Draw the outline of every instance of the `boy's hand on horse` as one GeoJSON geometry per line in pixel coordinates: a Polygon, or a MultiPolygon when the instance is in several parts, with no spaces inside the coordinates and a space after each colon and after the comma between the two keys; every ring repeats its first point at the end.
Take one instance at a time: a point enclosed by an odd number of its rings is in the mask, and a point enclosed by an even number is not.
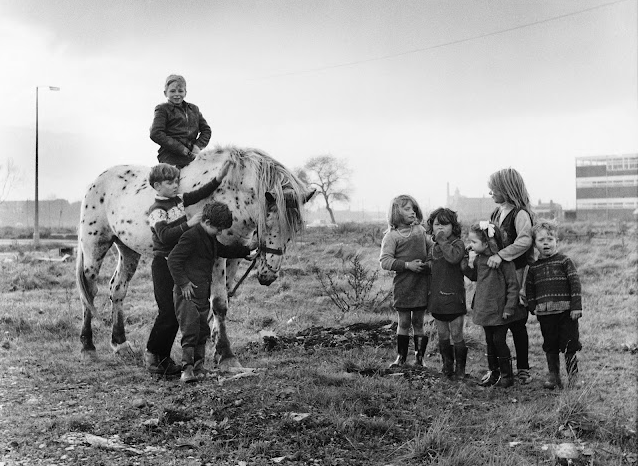
{"type": "Polygon", "coordinates": [[[195,288],[197,288],[197,286],[190,282],[186,284],[181,286],[181,290],[183,297],[187,300],[191,300],[194,296],[195,298],[195,288]]]}
{"type": "Polygon", "coordinates": [[[200,211],[196,213],[189,219],[188,218],[187,225],[190,227],[192,227],[197,224],[200,223],[202,216],[202,211],[200,211]]]}

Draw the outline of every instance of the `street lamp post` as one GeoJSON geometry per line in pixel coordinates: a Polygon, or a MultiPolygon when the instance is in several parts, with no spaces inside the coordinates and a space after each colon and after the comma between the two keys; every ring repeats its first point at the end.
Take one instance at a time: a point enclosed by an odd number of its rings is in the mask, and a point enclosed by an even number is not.
{"type": "Polygon", "coordinates": [[[34,220],[34,233],[33,238],[35,247],[38,247],[40,243],[39,230],[39,208],[38,169],[39,165],[38,160],[38,151],[39,147],[38,134],[38,104],[39,88],[47,88],[52,91],[59,91],[60,87],[50,86],[36,86],[36,113],[35,136],[35,185],[34,220]]]}

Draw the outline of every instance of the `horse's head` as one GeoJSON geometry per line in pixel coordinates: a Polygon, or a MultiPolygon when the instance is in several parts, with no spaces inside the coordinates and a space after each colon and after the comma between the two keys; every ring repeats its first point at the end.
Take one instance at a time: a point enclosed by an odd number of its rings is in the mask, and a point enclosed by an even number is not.
{"type": "Polygon", "coordinates": [[[193,162],[184,170],[190,170],[199,163],[213,164],[219,166],[227,157],[235,162],[235,168],[228,173],[219,190],[213,195],[216,199],[227,203],[234,216],[234,223],[227,235],[236,240],[246,243],[252,234],[256,234],[258,239],[259,255],[256,266],[258,281],[264,285],[270,285],[277,278],[287,246],[303,228],[302,207],[315,194],[314,190],[308,191],[304,183],[281,164],[267,154],[257,149],[240,149],[232,147],[204,151],[199,162],[193,162]]]}
{"type": "Polygon", "coordinates": [[[281,193],[265,192],[266,220],[264,230],[258,234],[260,256],[257,268],[257,276],[260,283],[268,286],[277,278],[287,246],[301,229],[303,225],[301,210],[303,204],[313,197],[315,190],[304,192],[301,197],[291,188],[284,188],[281,193]]]}

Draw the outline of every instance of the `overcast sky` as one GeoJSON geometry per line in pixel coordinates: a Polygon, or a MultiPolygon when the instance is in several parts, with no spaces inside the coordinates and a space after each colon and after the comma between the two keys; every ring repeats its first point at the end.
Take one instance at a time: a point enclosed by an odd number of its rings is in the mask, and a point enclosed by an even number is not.
{"type": "Polygon", "coordinates": [[[447,184],[469,197],[488,196],[487,179],[493,171],[510,166],[522,172],[534,202],[551,200],[575,208],[575,156],[637,153],[638,1],[576,0],[271,0],[84,0],[0,0],[0,87],[4,92],[0,123],[0,165],[12,157],[23,177],[14,187],[9,199],[34,199],[35,86],[59,86],[61,92],[39,89],[40,198],[81,199],[87,186],[105,169],[116,164],[156,164],[157,146],[148,138],[155,105],[164,101],[163,86],[166,75],[179,72],[187,78],[187,101],[197,104],[213,129],[212,144],[261,148],[293,170],[312,156],[328,154],[344,159],[352,170],[352,210],[368,209],[386,211],[391,197],[405,193],[415,196],[426,211],[445,203],[447,184]]]}

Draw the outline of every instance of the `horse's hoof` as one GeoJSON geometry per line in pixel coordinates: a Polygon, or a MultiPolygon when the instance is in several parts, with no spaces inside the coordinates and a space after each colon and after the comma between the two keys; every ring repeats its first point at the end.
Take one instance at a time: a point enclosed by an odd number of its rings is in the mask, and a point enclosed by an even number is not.
{"type": "Polygon", "coordinates": [[[95,349],[88,350],[86,349],[82,349],[80,354],[81,360],[86,361],[95,361],[99,360],[99,358],[95,349]]]}
{"type": "Polygon", "coordinates": [[[221,360],[218,364],[219,369],[223,372],[229,372],[234,373],[243,372],[246,370],[235,357],[221,360]]]}

